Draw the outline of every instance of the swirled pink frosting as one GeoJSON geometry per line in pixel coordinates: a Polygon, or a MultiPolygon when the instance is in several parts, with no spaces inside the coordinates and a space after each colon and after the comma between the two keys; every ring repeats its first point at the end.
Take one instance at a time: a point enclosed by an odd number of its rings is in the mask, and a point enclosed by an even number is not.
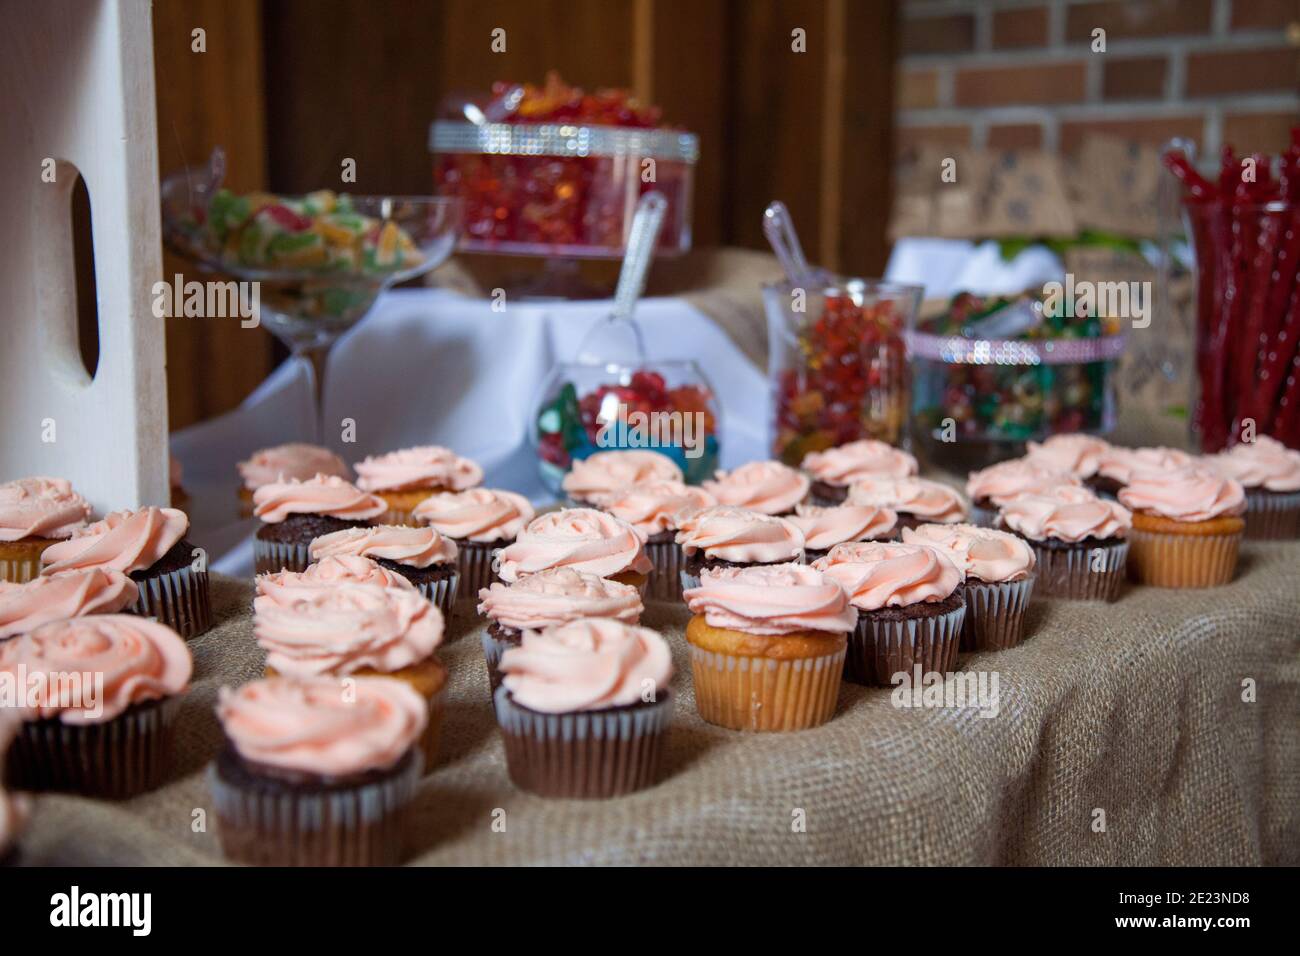
{"type": "Polygon", "coordinates": [[[327,557],[349,555],[388,560],[404,566],[423,569],[436,565],[455,563],[458,551],[455,543],[432,528],[388,525],[358,528],[350,528],[320,536],[310,541],[309,554],[315,561],[327,557]]]}
{"type": "Polygon", "coordinates": [[[927,524],[914,529],[904,528],[902,535],[904,543],[930,546],[942,550],[968,577],[989,583],[1019,581],[1029,576],[1036,564],[1036,554],[1023,539],[1009,533],[967,524],[927,524]]]}
{"type": "Polygon", "coordinates": [[[685,590],[683,597],[692,613],[703,615],[708,625],[766,636],[813,630],[837,633],[853,631],[858,616],[839,584],[811,566],[793,564],[735,568],[705,569],[701,574],[699,587],[685,590]]]}
{"type": "Polygon", "coordinates": [[[513,541],[536,514],[528,499],[514,492],[481,488],[474,488],[459,492],[447,492],[435,494],[421,501],[413,511],[413,516],[449,538],[484,543],[513,541]]]}
{"type": "Polygon", "coordinates": [[[327,677],[310,679],[264,678],[235,688],[221,687],[216,711],[224,732],[239,755],[252,764],[332,778],[392,767],[412,748],[427,724],[427,704],[415,690],[402,681],[380,677],[360,677],[345,681],[327,677]]]}
{"type": "Polygon", "coordinates": [[[595,453],[586,458],[574,461],[571,469],[562,482],[562,489],[573,499],[585,502],[591,501],[594,494],[614,491],[626,486],[655,480],[683,481],[683,475],[679,467],[668,457],[658,452],[649,450],[612,450],[595,453]]]}
{"type": "Polygon", "coordinates": [[[367,585],[344,585],[328,590],[303,590],[298,600],[283,605],[267,594],[254,599],[254,637],[267,654],[267,664],[277,672],[290,677],[342,676],[366,667],[383,672],[393,672],[427,659],[444,639],[444,620],[438,608],[418,593],[367,585]]]}
{"type": "Polygon", "coordinates": [[[369,558],[356,555],[341,555],[322,558],[300,572],[286,570],[258,575],[256,585],[257,595],[266,596],[273,602],[287,607],[300,598],[304,589],[319,591],[333,589],[343,585],[369,585],[412,592],[417,591],[414,584],[401,575],[379,565],[369,558]]]}
{"type": "Polygon", "coordinates": [[[92,512],[89,503],[73,490],[69,482],[60,478],[32,477],[0,484],[0,541],[11,542],[30,537],[53,538],[66,538],[83,525],[92,512]]]}
{"type": "Polygon", "coordinates": [[[1040,462],[1021,458],[1008,460],[969,474],[966,489],[967,495],[973,500],[989,500],[995,505],[1024,492],[1044,492],[1061,485],[1081,486],[1080,479],[1069,472],[1055,471],[1040,462]]]}
{"type": "Polygon", "coordinates": [[[499,576],[503,581],[513,582],[524,576],[553,568],[564,567],[605,577],[625,572],[648,574],[654,567],[646,555],[642,537],[631,525],[612,515],[590,508],[573,508],[549,512],[538,516],[521,532],[517,540],[499,553],[499,576]]]}
{"type": "Polygon", "coordinates": [[[39,700],[27,700],[17,709],[26,720],[58,718],[62,723],[80,725],[105,722],[123,713],[131,705],[181,694],[187,687],[192,673],[192,658],[187,645],[174,630],[153,620],[129,614],[105,614],[52,622],[0,644],[0,672],[9,673],[15,682],[25,672],[29,687],[35,674],[42,673],[49,677],[45,687],[56,694],[42,693],[39,700]],[[80,700],[71,694],[70,675],[93,675],[93,680],[83,680],[80,700]],[[97,701],[95,686],[102,678],[102,694],[97,701]]]}
{"type": "Polygon", "coordinates": [[[377,456],[370,456],[354,466],[358,476],[357,486],[366,491],[392,491],[422,489],[447,489],[459,491],[476,486],[481,483],[483,476],[482,468],[475,462],[441,446],[419,446],[400,450],[377,456]]]}
{"type": "Polygon", "coordinates": [[[936,603],[949,597],[963,581],[964,573],[944,551],[927,545],[884,542],[862,542],[839,545],[812,565],[844,589],[853,605],[860,610],[872,611],[887,607],[899,607],[923,603],[936,603]]]}
{"type": "Polygon", "coordinates": [[[827,550],[840,543],[876,539],[891,534],[897,523],[897,515],[892,509],[870,505],[849,504],[831,507],[822,507],[802,504],[797,507],[797,514],[787,519],[801,530],[808,550],[827,550]]]}
{"type": "MultiPolygon", "coordinates": [[[[25,796],[18,794],[7,794],[0,785],[0,857],[1,859],[14,845],[25,826],[30,812],[30,802],[25,796]]],[[[13,714],[0,713],[0,784],[5,780],[4,766],[5,756],[12,740],[22,722],[13,714]]]]}
{"type": "Polygon", "coordinates": [[[43,575],[57,574],[65,571],[95,567],[111,568],[128,574],[152,567],[177,543],[183,538],[189,527],[189,520],[185,513],[177,509],[148,506],[135,511],[119,511],[76,531],[71,538],[49,546],[42,554],[43,575]]]}
{"type": "Polygon", "coordinates": [[[324,447],[305,443],[289,443],[255,451],[248,460],[238,463],[237,468],[246,489],[254,491],[265,485],[290,480],[305,481],[318,475],[333,476],[347,480],[351,477],[348,467],[339,456],[324,447]]]}
{"type": "Polygon", "coordinates": [[[116,613],[134,604],[138,595],[138,585],[119,570],[96,567],[49,576],[42,576],[23,584],[0,582],[0,640],[28,632],[45,623],[93,614],[116,613]]]}
{"type": "Polygon", "coordinates": [[[717,504],[713,496],[702,488],[690,486],[678,481],[662,480],[641,483],[610,492],[593,493],[590,498],[593,505],[628,522],[645,536],[676,530],[680,517],[684,512],[710,507],[717,504]]]}
{"type": "Polygon", "coordinates": [[[508,585],[498,582],[480,590],[478,611],[503,626],[519,630],[534,630],[566,623],[581,618],[612,618],[628,624],[637,624],[644,609],[639,590],[629,585],[562,567],[531,574],[508,585]]]}
{"type": "Polygon", "coordinates": [[[1097,472],[1100,457],[1112,447],[1107,442],[1094,436],[1078,433],[1053,435],[1041,443],[1031,441],[1027,443],[1026,459],[1054,471],[1072,474],[1081,479],[1089,478],[1097,472]]]}
{"type": "Polygon", "coordinates": [[[1164,447],[1146,447],[1133,449],[1113,446],[1100,456],[1097,471],[1098,475],[1126,484],[1130,481],[1134,473],[1140,471],[1162,471],[1178,469],[1193,464],[1193,457],[1180,450],[1164,447]]]}
{"type": "Polygon", "coordinates": [[[771,515],[789,514],[807,496],[811,482],[806,474],[776,461],[767,460],[747,463],[732,471],[718,471],[715,480],[702,482],[702,486],[722,505],[745,508],[771,515]]]}
{"type": "Polygon", "coordinates": [[[963,521],[968,515],[967,504],[957,491],[946,484],[922,478],[893,478],[886,476],[871,476],[853,484],[849,491],[847,503],[891,508],[898,513],[919,516],[938,523],[951,523],[963,521]]]}
{"type": "Polygon", "coordinates": [[[1024,537],[1039,541],[1049,538],[1074,543],[1090,538],[1101,539],[1125,536],[1132,523],[1130,512],[1120,504],[1102,499],[1084,488],[1061,487],[1049,494],[1021,494],[1002,505],[999,512],[1003,524],[1024,537]]]}
{"type": "Polygon", "coordinates": [[[683,514],[675,540],[688,556],[702,550],[706,558],[742,563],[775,564],[801,559],[805,546],[803,531],[791,520],[741,508],[726,506],[717,506],[683,514]]]}
{"type": "Polygon", "coordinates": [[[863,439],[822,451],[812,452],[804,457],[800,467],[815,480],[838,486],[847,486],[864,477],[881,474],[899,478],[917,475],[918,463],[913,455],[877,440],[863,439]]]}
{"type": "Polygon", "coordinates": [[[540,631],[524,631],[519,647],[507,647],[501,659],[502,682],[519,705],[542,713],[564,713],[599,710],[655,700],[667,690],[673,671],[670,648],[661,636],[650,629],[607,618],[579,619],[540,631]]]}
{"type": "Polygon", "coordinates": [[[1235,479],[1248,489],[1260,489],[1282,493],[1300,491],[1300,451],[1295,450],[1268,436],[1258,436],[1255,441],[1236,445],[1224,453],[1203,457],[1202,462],[1227,477],[1235,479]]]}
{"type": "Polygon", "coordinates": [[[1126,486],[1120,490],[1118,497],[1121,503],[1132,510],[1152,513],[1177,520],[1190,522],[1205,521],[1221,516],[1242,515],[1246,506],[1243,486],[1237,481],[1208,468],[1193,465],[1169,471],[1165,470],[1139,471],[1132,474],[1126,486]]]}
{"type": "Polygon", "coordinates": [[[354,521],[367,521],[384,514],[389,506],[382,498],[365,492],[343,479],[333,476],[318,475],[310,479],[279,481],[264,485],[254,492],[255,515],[265,523],[280,523],[295,514],[321,515],[354,521]]]}

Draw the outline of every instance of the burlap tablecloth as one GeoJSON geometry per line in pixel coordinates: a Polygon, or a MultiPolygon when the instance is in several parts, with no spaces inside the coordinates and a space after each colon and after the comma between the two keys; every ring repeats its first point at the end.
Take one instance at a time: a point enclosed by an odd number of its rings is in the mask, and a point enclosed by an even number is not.
{"type": "MultiPolygon", "coordinates": [[[[422,785],[412,861],[421,864],[1300,864],[1300,543],[1247,546],[1236,582],[1204,593],[1132,588],[1111,607],[1039,599],[1030,610],[1028,640],[1006,653],[963,656],[963,669],[998,672],[1001,713],[984,719],[973,708],[897,709],[888,690],[843,685],[837,716],[822,728],[782,736],[739,733],[705,724],[696,713],[682,632],[687,613],[679,606],[651,605],[644,620],[668,637],[677,660],[676,709],[664,781],[649,792],[602,802],[550,801],[524,794],[511,786],[489,701],[477,619],[465,604],[442,653],[452,673],[441,763],[422,785]],[[1245,680],[1254,681],[1254,701],[1242,701],[1245,680]]],[[[222,860],[212,822],[203,771],[219,740],[213,707],[217,687],[259,675],[263,657],[251,638],[248,583],[220,577],[213,584],[219,624],[194,642],[195,679],[184,703],[176,779],[162,790],[119,805],[58,795],[41,797],[23,844],[25,864],[215,864],[222,860]]]]}

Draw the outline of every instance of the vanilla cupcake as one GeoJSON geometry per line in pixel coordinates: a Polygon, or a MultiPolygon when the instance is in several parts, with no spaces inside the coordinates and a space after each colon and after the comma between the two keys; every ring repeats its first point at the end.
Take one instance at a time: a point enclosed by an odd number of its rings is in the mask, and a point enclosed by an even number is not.
{"type": "Polygon", "coordinates": [[[747,509],[769,515],[780,516],[792,514],[796,506],[807,498],[812,483],[807,475],[778,461],[767,460],[748,463],[730,471],[718,471],[714,480],[702,482],[702,486],[713,496],[720,505],[747,509]]]}
{"type": "Polygon", "coordinates": [[[494,692],[500,681],[499,660],[507,648],[519,645],[523,632],[559,626],[581,618],[608,618],[627,624],[637,624],[644,609],[640,591],[631,585],[562,567],[527,575],[508,585],[498,582],[480,590],[478,611],[491,621],[481,637],[491,688],[494,692]]]}
{"type": "Polygon", "coordinates": [[[1229,583],[1234,576],[1244,527],[1245,493],[1240,483],[1206,467],[1191,466],[1173,471],[1135,471],[1119,494],[1120,503],[1132,510],[1129,569],[1134,581],[1160,587],[1187,588],[1211,587],[1229,583]]]}
{"type": "Polygon", "coordinates": [[[496,551],[514,542],[522,530],[536,515],[528,499],[513,492],[480,488],[474,488],[459,492],[445,492],[432,495],[415,507],[413,517],[417,523],[426,524],[456,543],[461,595],[473,599],[481,588],[488,586],[496,577],[493,567],[493,556],[496,551]]]}
{"type": "Polygon", "coordinates": [[[1118,503],[1101,498],[1085,488],[1061,487],[1049,493],[1018,495],[1004,504],[999,511],[999,526],[1024,538],[1034,550],[1036,562],[1036,589],[1040,595],[1081,600],[1115,601],[1119,595],[1125,576],[1130,544],[1127,538],[1133,521],[1129,511],[1118,503]]]}
{"type": "Polygon", "coordinates": [[[1246,497],[1245,538],[1283,540],[1300,537],[1300,453],[1267,436],[1259,436],[1252,442],[1239,444],[1222,453],[1204,457],[1201,462],[1242,485],[1246,497]]]}
{"type": "Polygon", "coordinates": [[[303,571],[311,562],[309,547],[313,539],[338,531],[370,526],[389,509],[384,499],[361,490],[341,478],[319,475],[306,481],[290,480],[263,485],[254,493],[255,513],[262,523],[254,538],[254,555],[257,574],[284,570],[303,571]]]}
{"type": "Polygon", "coordinates": [[[370,558],[386,569],[404,577],[416,587],[423,596],[437,605],[445,617],[450,619],[455,604],[459,582],[456,544],[432,528],[394,525],[379,525],[368,527],[346,529],[313,539],[307,548],[312,560],[349,555],[370,558]]]}
{"type": "Polygon", "coordinates": [[[1023,639],[1024,619],[1034,585],[1035,554],[1024,539],[1012,534],[967,524],[926,525],[903,531],[903,543],[928,545],[942,550],[964,574],[964,598],[966,610],[961,637],[961,651],[1003,650],[1015,646],[1023,639]]]}
{"type": "Polygon", "coordinates": [[[922,478],[894,478],[886,476],[871,476],[855,483],[849,490],[848,503],[856,505],[866,505],[890,509],[896,513],[899,529],[930,523],[956,523],[965,521],[968,516],[968,506],[960,493],[946,484],[922,478]]]}
{"type": "Polygon", "coordinates": [[[512,583],[525,576],[554,568],[564,567],[629,584],[644,592],[653,565],[646,555],[643,539],[630,524],[612,515],[591,508],[572,508],[545,513],[535,518],[520,534],[515,543],[506,547],[498,554],[498,574],[502,581],[512,583]]]}
{"type": "Polygon", "coordinates": [[[673,698],[668,686],[674,669],[668,644],[654,631],[608,618],[593,618],[523,633],[519,646],[508,648],[501,659],[502,683],[493,696],[496,715],[503,734],[508,772],[516,786],[546,798],[604,798],[620,796],[652,786],[657,780],[672,716],[673,698]]]}
{"type": "Polygon", "coordinates": [[[830,720],[835,711],[849,636],[855,629],[858,615],[840,585],[817,570],[804,565],[783,565],[703,570],[699,586],[685,591],[683,596],[693,615],[685,631],[690,650],[694,690],[700,717],[709,722],[737,730],[786,731],[810,728],[830,720]]]}
{"type": "Polygon", "coordinates": [[[124,611],[137,604],[138,586],[124,573],[115,569],[94,567],[51,576],[42,576],[23,584],[0,582],[0,641],[34,630],[46,623],[94,614],[110,614],[124,611]]]}
{"type": "Polygon", "coordinates": [[[289,443],[256,451],[248,459],[236,465],[242,483],[238,491],[242,514],[250,517],[253,513],[255,492],[265,485],[289,481],[306,481],[318,475],[341,478],[350,481],[351,475],[347,466],[341,458],[327,448],[307,443],[289,443]]]}
{"type": "Polygon", "coordinates": [[[998,510],[1003,503],[1022,493],[1046,494],[1063,485],[1082,487],[1082,481],[1072,473],[1052,470],[1044,464],[1022,458],[1008,460],[969,474],[965,492],[971,502],[971,523],[990,528],[996,523],[998,510]]]}
{"type": "Polygon", "coordinates": [[[1170,471],[1188,466],[1195,462],[1192,456],[1181,450],[1163,447],[1126,448],[1113,446],[1099,456],[1097,471],[1088,481],[1088,486],[1102,496],[1114,498],[1138,471],[1170,471]]]}
{"type": "Polygon", "coordinates": [[[0,581],[23,583],[39,575],[41,555],[46,548],[60,540],[66,539],[85,525],[91,514],[90,504],[73,490],[69,481],[57,478],[32,477],[0,484],[0,581]]]}
{"type": "Polygon", "coordinates": [[[898,478],[915,476],[918,472],[918,463],[912,455],[878,440],[863,439],[822,451],[811,452],[805,456],[800,467],[812,479],[811,492],[814,503],[821,505],[837,505],[846,501],[849,487],[859,480],[874,475],[882,475],[898,478]]]}
{"type": "Polygon", "coordinates": [[[827,554],[835,545],[852,542],[888,539],[895,535],[898,517],[892,509],[871,505],[844,505],[826,507],[799,504],[796,514],[787,519],[804,533],[804,560],[809,563],[827,554]]]}
{"type": "Polygon", "coordinates": [[[1094,476],[1097,472],[1101,457],[1113,447],[1104,440],[1091,435],[1076,433],[1054,435],[1040,443],[1028,441],[1025,460],[1053,471],[1068,473],[1084,481],[1094,476]]]}
{"type": "Polygon", "coordinates": [[[450,491],[461,491],[480,485],[483,478],[482,469],[477,463],[441,446],[418,446],[367,458],[355,464],[358,489],[379,494],[388,503],[390,511],[382,518],[385,524],[414,524],[413,511],[420,503],[433,494],[450,491]]]}
{"type": "Polygon", "coordinates": [[[705,570],[803,562],[805,542],[802,531],[791,520],[731,506],[717,506],[685,514],[681,518],[676,540],[683,553],[681,584],[683,589],[699,587],[701,573],[705,570]]]}
{"type": "Polygon", "coordinates": [[[570,471],[562,479],[562,488],[574,507],[592,507],[596,495],[614,492],[623,487],[651,481],[683,481],[684,477],[680,468],[667,455],[651,450],[612,450],[597,452],[583,459],[574,460],[570,471]]]}

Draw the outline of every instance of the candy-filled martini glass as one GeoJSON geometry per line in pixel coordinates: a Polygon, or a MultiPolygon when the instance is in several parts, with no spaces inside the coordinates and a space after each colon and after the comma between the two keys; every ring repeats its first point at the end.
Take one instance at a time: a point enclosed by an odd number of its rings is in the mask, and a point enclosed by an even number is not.
{"type": "Polygon", "coordinates": [[[400,196],[360,196],[324,190],[293,198],[256,192],[239,196],[222,187],[225,170],[225,153],[218,147],[204,167],[182,170],[163,179],[161,190],[163,238],[170,249],[194,262],[202,272],[228,275],[241,283],[256,283],[261,322],[282,341],[307,372],[314,404],[314,441],[326,445],[323,406],[328,354],[339,337],[368,314],[383,289],[421,276],[445,261],[455,248],[462,223],[462,200],[452,197],[400,196]]]}

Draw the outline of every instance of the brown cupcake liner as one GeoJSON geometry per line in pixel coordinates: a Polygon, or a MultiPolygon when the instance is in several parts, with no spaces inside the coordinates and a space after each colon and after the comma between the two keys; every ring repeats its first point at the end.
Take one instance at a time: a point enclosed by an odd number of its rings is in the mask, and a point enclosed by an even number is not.
{"type": "Polygon", "coordinates": [[[224,779],[216,762],[210,765],[207,776],[223,851],[230,860],[250,864],[276,866],[391,866],[401,863],[405,855],[406,832],[424,763],[418,751],[390,777],[352,787],[327,790],[296,789],[285,785],[260,788],[224,779]]]}
{"type": "Polygon", "coordinates": [[[1041,596],[1075,600],[1113,602],[1117,599],[1123,587],[1130,548],[1128,540],[1101,548],[1101,565],[1097,570],[1093,569],[1094,553],[1099,547],[1052,548],[1027,539],[1036,556],[1036,591],[1041,596]]]}
{"type": "Polygon", "coordinates": [[[496,570],[495,552],[506,546],[508,542],[485,543],[457,541],[458,551],[458,571],[460,578],[458,599],[464,601],[477,602],[479,590],[490,586],[495,581],[499,580],[496,570]]]}
{"type": "Polygon", "coordinates": [[[652,600],[663,601],[680,601],[682,589],[682,566],[684,559],[681,547],[674,541],[647,542],[645,546],[646,553],[654,566],[649,578],[645,597],[652,600]]]}
{"type": "Polygon", "coordinates": [[[843,680],[868,686],[894,686],[893,676],[901,672],[911,675],[915,667],[920,666],[922,673],[950,673],[955,669],[966,610],[964,605],[938,615],[897,620],[876,620],[867,613],[860,613],[856,629],[849,637],[843,680]]]}
{"type": "Polygon", "coordinates": [[[1231,582],[1236,570],[1242,532],[1224,535],[1195,535],[1149,531],[1134,527],[1129,531],[1130,553],[1128,568],[1133,581],[1145,585],[1169,588],[1199,588],[1219,586],[1231,582]]]}
{"type": "Polygon", "coordinates": [[[183,638],[195,637],[207,631],[212,625],[209,578],[207,571],[197,572],[188,566],[177,570],[136,582],[138,586],[137,603],[130,609],[132,613],[146,617],[153,617],[177,631],[183,638]]]}
{"type": "Polygon", "coordinates": [[[733,729],[761,732],[802,730],[825,723],[834,715],[846,656],[845,650],[814,658],[780,659],[724,654],[692,645],[690,649],[693,682],[699,715],[708,722],[733,729]]]}
{"type": "Polygon", "coordinates": [[[171,767],[176,718],[180,711],[179,696],[133,705],[115,718],[99,723],[72,725],[55,718],[24,722],[11,744],[5,763],[5,785],[15,790],[68,792],[106,799],[124,799],[155,789],[164,782],[171,767]]]}
{"type": "Polygon", "coordinates": [[[299,572],[305,571],[312,562],[310,554],[310,542],[302,543],[288,543],[276,541],[270,541],[254,538],[255,574],[274,573],[284,570],[299,572]]]}
{"type": "Polygon", "coordinates": [[[967,580],[964,586],[966,613],[961,633],[960,650],[966,652],[1003,650],[1017,645],[1022,640],[1024,616],[1034,588],[1035,576],[1031,575],[1022,580],[1005,582],[987,582],[967,580]]]}
{"type": "Polygon", "coordinates": [[[1286,493],[1269,492],[1258,489],[1246,489],[1245,538],[1255,540],[1290,540],[1300,537],[1300,492],[1286,493]]]}
{"type": "Polygon", "coordinates": [[[615,709],[554,714],[532,711],[514,702],[507,688],[499,687],[494,695],[494,707],[504,740],[509,777],[519,788],[543,797],[596,799],[620,796],[653,786],[657,781],[673,712],[673,696],[666,690],[653,702],[615,709]]]}

